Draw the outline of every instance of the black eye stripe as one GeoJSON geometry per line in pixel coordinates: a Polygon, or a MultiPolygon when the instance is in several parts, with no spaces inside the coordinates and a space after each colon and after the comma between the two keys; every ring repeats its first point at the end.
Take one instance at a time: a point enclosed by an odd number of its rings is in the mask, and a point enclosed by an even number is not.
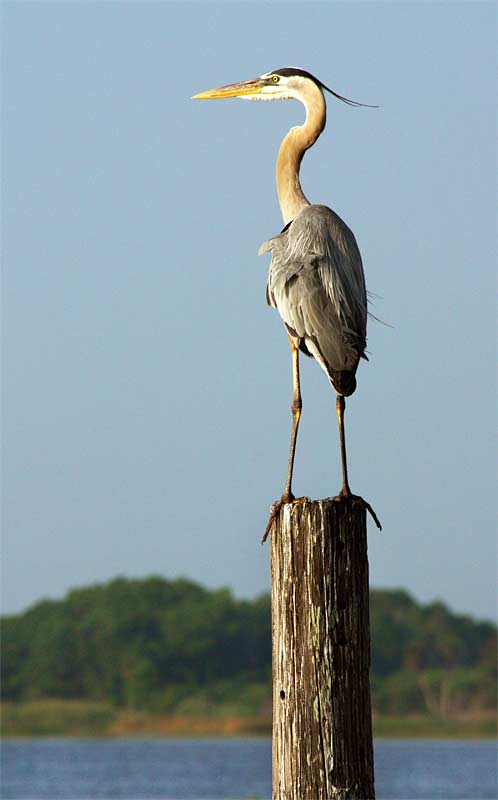
{"type": "Polygon", "coordinates": [[[304,70],[297,68],[280,68],[275,70],[274,69],[274,73],[281,76],[286,77],[298,76],[303,77],[310,79],[317,84],[320,85],[321,83],[317,78],[310,73],[304,70]]]}
{"type": "Polygon", "coordinates": [[[328,87],[310,73],[305,70],[293,67],[291,68],[287,67],[285,68],[280,68],[272,71],[272,75],[277,75],[281,77],[295,77],[297,76],[305,78],[312,81],[320,88],[328,92],[338,99],[339,99],[349,105],[354,106],[372,107],[375,108],[378,106],[371,106],[367,104],[363,104],[356,101],[352,101],[345,97],[340,95],[328,87]]]}

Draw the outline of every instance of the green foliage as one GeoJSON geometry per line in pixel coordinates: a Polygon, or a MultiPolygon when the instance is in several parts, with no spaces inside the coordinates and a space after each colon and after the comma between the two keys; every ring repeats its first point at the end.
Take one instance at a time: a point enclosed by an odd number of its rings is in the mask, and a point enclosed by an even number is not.
{"type": "Polygon", "coordinates": [[[58,735],[86,735],[90,736],[106,734],[108,729],[114,718],[114,714],[111,708],[104,704],[71,700],[40,700],[23,703],[2,703],[2,728],[11,736],[22,736],[27,734],[31,736],[58,735]]]}
{"type": "MultiPolygon", "coordinates": [[[[6,700],[25,702],[61,698],[105,703],[107,708],[126,708],[164,714],[246,716],[267,712],[271,701],[271,622],[269,597],[265,595],[253,601],[237,601],[228,589],[210,591],[186,579],[168,581],[158,576],[132,581],[121,577],[104,584],[71,591],[63,601],[42,601],[20,615],[3,618],[2,694],[6,700]]],[[[490,710],[496,706],[496,627],[451,613],[441,602],[421,607],[405,591],[372,591],[371,596],[372,694],[375,711],[386,714],[428,712],[443,719],[460,714],[490,710]]]]}
{"type": "Polygon", "coordinates": [[[374,708],[381,713],[395,714],[425,711],[442,719],[469,712],[479,712],[496,709],[496,627],[490,623],[473,621],[470,617],[452,614],[440,601],[421,607],[403,590],[389,591],[372,591],[371,596],[372,665],[372,695],[374,708]]]}
{"type": "Polygon", "coordinates": [[[417,712],[424,708],[424,698],[416,674],[401,670],[381,678],[374,674],[371,681],[372,699],[374,710],[385,715],[395,715],[399,713],[408,714],[417,712]]]}
{"type": "Polygon", "coordinates": [[[483,738],[496,739],[496,720],[491,717],[478,717],[474,719],[456,720],[447,720],[431,717],[426,714],[387,716],[383,715],[374,717],[373,724],[374,737],[396,739],[405,738],[437,738],[441,739],[458,738],[472,739],[477,738],[483,738]]]}

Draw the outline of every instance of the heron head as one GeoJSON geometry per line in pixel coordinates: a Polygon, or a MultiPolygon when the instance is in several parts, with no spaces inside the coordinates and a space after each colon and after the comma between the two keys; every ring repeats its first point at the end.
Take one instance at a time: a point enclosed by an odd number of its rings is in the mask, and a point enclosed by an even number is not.
{"type": "Polygon", "coordinates": [[[312,87],[317,87],[321,91],[327,91],[337,98],[350,105],[359,106],[363,104],[352,101],[338,94],[324,84],[307,71],[293,67],[275,69],[256,78],[205,91],[193,96],[193,99],[205,100],[210,99],[222,99],[234,97],[252,100],[302,99],[312,87]]]}

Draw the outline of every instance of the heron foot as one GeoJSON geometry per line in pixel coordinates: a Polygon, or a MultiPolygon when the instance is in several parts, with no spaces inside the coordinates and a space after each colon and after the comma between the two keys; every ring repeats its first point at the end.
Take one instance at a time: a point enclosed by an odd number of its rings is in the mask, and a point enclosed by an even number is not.
{"type": "Polygon", "coordinates": [[[382,526],[375,512],[369,503],[363,497],[352,494],[348,486],[343,486],[339,494],[331,499],[335,501],[339,502],[345,499],[349,499],[356,503],[360,504],[371,516],[379,530],[382,530],[382,526]]]}
{"type": "Polygon", "coordinates": [[[282,498],[271,506],[269,520],[262,539],[262,544],[264,544],[269,534],[274,522],[282,507],[284,505],[288,503],[297,504],[302,504],[310,502],[310,498],[306,497],[295,498],[291,492],[283,495],[282,498]]]}

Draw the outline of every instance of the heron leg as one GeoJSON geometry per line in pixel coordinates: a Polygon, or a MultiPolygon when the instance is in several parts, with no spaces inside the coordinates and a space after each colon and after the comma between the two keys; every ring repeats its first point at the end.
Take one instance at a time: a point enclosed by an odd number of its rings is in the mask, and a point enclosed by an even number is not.
{"type": "Polygon", "coordinates": [[[341,452],[342,474],[342,487],[340,491],[340,496],[351,496],[351,491],[349,485],[348,478],[346,452],[344,422],[345,400],[344,395],[337,395],[336,400],[336,408],[338,420],[341,452]]]}
{"type": "Polygon", "coordinates": [[[292,426],[287,476],[284,492],[282,498],[282,502],[291,502],[294,498],[291,489],[297,436],[302,409],[302,401],[300,389],[299,360],[299,352],[292,339],[289,336],[292,358],[293,392],[293,396],[291,408],[293,421],[292,426]]]}
{"type": "Polygon", "coordinates": [[[375,512],[369,503],[361,497],[356,495],[352,495],[349,485],[348,478],[346,454],[344,423],[345,399],[343,395],[337,395],[336,400],[336,407],[338,419],[341,451],[342,473],[343,478],[342,487],[338,496],[334,499],[339,502],[346,499],[355,503],[360,503],[371,516],[379,530],[382,530],[382,526],[375,512]]]}
{"type": "Polygon", "coordinates": [[[266,540],[276,517],[282,505],[292,502],[303,502],[308,500],[308,498],[296,500],[292,492],[292,480],[297,436],[302,408],[302,401],[300,389],[299,360],[299,351],[291,337],[289,335],[289,340],[291,348],[292,362],[293,388],[293,396],[291,408],[292,412],[292,427],[286,484],[282,497],[279,501],[272,506],[270,517],[262,540],[263,544],[266,540]]]}

